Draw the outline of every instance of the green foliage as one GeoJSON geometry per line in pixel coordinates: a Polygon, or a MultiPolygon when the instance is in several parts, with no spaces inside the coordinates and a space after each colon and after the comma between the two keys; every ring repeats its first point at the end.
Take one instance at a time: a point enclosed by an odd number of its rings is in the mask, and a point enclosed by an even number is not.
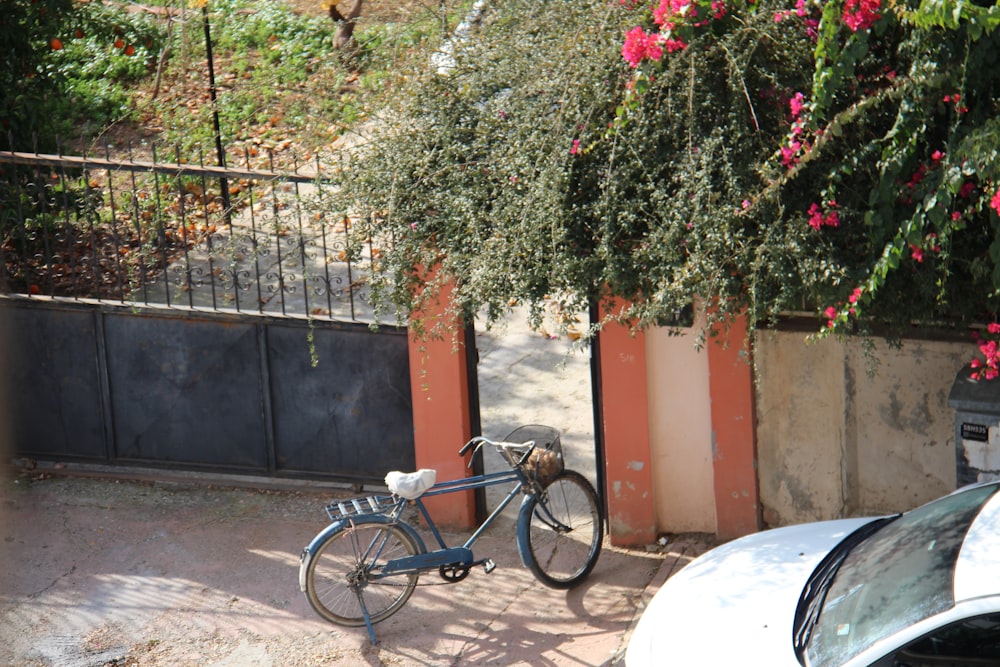
{"type": "Polygon", "coordinates": [[[377,304],[401,303],[417,309],[438,287],[433,281],[421,290],[426,278],[413,269],[440,267],[437,277],[459,276],[456,307],[465,313],[485,310],[492,319],[501,316],[514,298],[538,305],[546,294],[566,299],[568,309],[585,304],[600,278],[589,197],[575,191],[578,155],[570,154],[576,139],[584,145],[602,133],[621,83],[618,38],[623,13],[601,1],[552,5],[514,0],[491,4],[479,33],[453,49],[454,60],[441,74],[435,69],[413,73],[407,84],[395,90],[394,104],[383,112],[370,140],[351,157],[351,167],[342,171],[341,207],[352,216],[358,243],[373,238],[384,252],[380,272],[372,286],[377,304]]]}
{"type": "Polygon", "coordinates": [[[154,23],[142,13],[126,13],[99,3],[81,3],[70,0],[38,0],[32,1],[7,2],[4,19],[0,19],[0,47],[8,56],[7,67],[0,69],[0,123],[22,148],[52,149],[57,135],[69,136],[83,120],[96,129],[127,116],[131,112],[129,85],[148,74],[153,54],[160,48],[163,36],[154,23]]]}
{"type": "Polygon", "coordinates": [[[223,52],[247,53],[252,50],[258,54],[262,62],[271,65],[294,64],[285,71],[296,81],[302,80],[308,73],[302,64],[318,58],[330,56],[330,21],[315,17],[302,16],[291,12],[286,4],[273,0],[257,1],[239,0],[212,0],[209,11],[216,17],[227,17],[227,20],[216,20],[212,29],[213,43],[223,52]]]}
{"type": "Polygon", "coordinates": [[[548,294],[577,305],[608,293],[635,302],[627,316],[637,325],[663,322],[697,298],[712,304],[713,318],[725,319],[746,311],[754,324],[771,322],[791,311],[821,312],[831,331],[900,333],[914,322],[948,325],[991,318],[1000,304],[1000,221],[989,202],[998,188],[998,11],[990,5],[961,2],[884,3],[878,12],[864,15],[858,3],[730,2],[697,2],[667,36],[685,44],[630,71],[621,58],[623,36],[637,22],[654,29],[649,15],[596,2],[538,6],[511,0],[492,5],[477,36],[460,46],[453,71],[416,77],[366,148],[344,172],[344,210],[356,213],[359,237],[384,239],[386,276],[375,296],[418,307],[442,280],[456,280],[459,310],[501,315],[512,298],[538,304],[548,294]],[[431,284],[411,267],[438,267],[431,284]]]}
{"type": "Polygon", "coordinates": [[[42,142],[52,136],[54,121],[49,115],[40,112],[47,98],[59,94],[59,82],[52,69],[50,58],[53,51],[52,41],[65,33],[69,15],[73,8],[73,0],[42,0],[37,2],[19,1],[6,3],[0,20],[0,53],[4,53],[4,66],[0,68],[0,130],[15,135],[21,140],[21,147],[31,146],[31,136],[39,136],[42,142]]]}

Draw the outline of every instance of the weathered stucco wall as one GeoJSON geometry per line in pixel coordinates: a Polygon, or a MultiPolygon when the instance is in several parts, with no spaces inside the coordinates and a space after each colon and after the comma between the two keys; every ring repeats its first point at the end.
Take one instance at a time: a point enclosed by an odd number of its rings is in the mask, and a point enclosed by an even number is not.
{"type": "Polygon", "coordinates": [[[671,336],[667,329],[651,329],[646,332],[650,432],[654,495],[658,530],[665,532],[716,532],[716,525],[708,367],[708,354],[695,350],[693,335],[671,336]]]}
{"type": "Polygon", "coordinates": [[[899,351],[878,342],[875,354],[879,362],[876,374],[870,375],[861,340],[806,342],[803,333],[759,331],[755,345],[757,440],[760,492],[764,523],[771,526],[854,515],[902,511],[955,488],[954,413],[946,401],[957,373],[975,350],[969,342],[907,341],[899,351]]]}

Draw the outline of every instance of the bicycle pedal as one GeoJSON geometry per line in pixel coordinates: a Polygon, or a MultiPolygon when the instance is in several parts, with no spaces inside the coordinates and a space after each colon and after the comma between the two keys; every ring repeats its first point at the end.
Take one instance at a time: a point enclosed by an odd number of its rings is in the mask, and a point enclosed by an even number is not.
{"type": "Polygon", "coordinates": [[[485,573],[489,574],[496,568],[496,564],[490,559],[486,559],[483,563],[485,573]]]}

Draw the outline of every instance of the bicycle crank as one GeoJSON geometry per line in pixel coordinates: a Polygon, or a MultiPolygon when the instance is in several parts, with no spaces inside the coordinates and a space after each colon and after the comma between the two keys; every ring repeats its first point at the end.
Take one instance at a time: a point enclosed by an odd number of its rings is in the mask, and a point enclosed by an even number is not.
{"type": "Polygon", "coordinates": [[[439,566],[439,574],[444,580],[450,583],[456,583],[461,581],[467,577],[470,570],[470,566],[466,564],[450,564],[439,566]]]}

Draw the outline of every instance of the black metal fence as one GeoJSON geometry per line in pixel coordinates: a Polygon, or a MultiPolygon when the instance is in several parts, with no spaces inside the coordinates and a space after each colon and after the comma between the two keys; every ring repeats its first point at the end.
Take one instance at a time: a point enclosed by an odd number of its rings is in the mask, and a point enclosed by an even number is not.
{"type": "Polygon", "coordinates": [[[142,305],[178,306],[219,311],[307,317],[315,319],[369,322],[375,318],[368,298],[368,282],[381,251],[368,239],[353,238],[349,216],[332,215],[328,200],[331,190],[318,163],[295,169],[292,173],[250,167],[250,155],[245,155],[247,168],[225,168],[193,164],[175,151],[168,162],[153,148],[145,150],[141,159],[130,148],[123,156],[72,156],[0,151],[0,293],[55,296],[142,305]]]}

